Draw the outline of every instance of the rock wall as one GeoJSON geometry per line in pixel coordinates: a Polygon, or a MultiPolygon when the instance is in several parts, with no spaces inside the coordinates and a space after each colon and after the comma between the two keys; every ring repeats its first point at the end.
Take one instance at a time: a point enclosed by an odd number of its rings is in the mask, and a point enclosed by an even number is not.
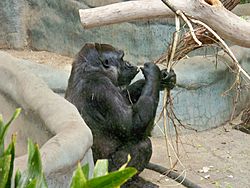
{"type": "Polygon", "coordinates": [[[160,56],[170,41],[170,39],[175,28],[170,22],[157,21],[148,21],[132,22],[107,26],[93,29],[85,30],[81,25],[78,10],[102,5],[111,3],[120,2],[119,0],[109,0],[105,1],[89,0],[81,0],[77,1],[73,0],[62,1],[54,0],[45,1],[35,0],[23,0],[19,1],[15,0],[2,0],[0,3],[0,19],[2,26],[0,29],[0,48],[6,47],[15,48],[31,48],[37,50],[46,50],[72,56],[76,54],[85,42],[90,42],[109,43],[121,49],[125,50],[128,60],[137,63],[153,60],[160,56]]]}
{"type": "Polygon", "coordinates": [[[49,188],[68,188],[75,168],[78,162],[89,163],[90,167],[90,173],[92,174],[94,166],[91,147],[93,142],[91,130],[87,126],[75,107],[63,98],[51,91],[44,81],[28,70],[33,70],[31,66],[27,66],[27,62],[22,63],[22,61],[12,57],[6,53],[0,51],[0,114],[8,120],[13,112],[15,108],[23,108],[20,116],[14,121],[6,135],[6,143],[9,142],[12,134],[17,134],[16,156],[14,164],[16,170],[25,171],[28,158],[26,154],[27,140],[29,138],[40,145],[40,152],[42,157],[43,169],[48,182],[49,188]]]}
{"type": "MultiPolygon", "coordinates": [[[[238,115],[250,102],[250,93],[246,86],[241,88],[239,97],[237,100],[236,109],[234,110],[234,102],[236,95],[236,90],[234,89],[226,93],[228,91],[235,81],[235,74],[229,71],[226,65],[227,61],[223,56],[219,56],[217,61],[215,57],[207,57],[198,56],[183,60],[176,65],[175,70],[177,77],[177,87],[171,91],[171,95],[173,98],[173,105],[175,114],[182,124],[194,129],[198,131],[202,131],[222,125],[229,121],[230,121],[233,111],[234,111],[234,117],[238,115]]],[[[245,55],[241,59],[241,65],[250,73],[250,50],[246,48],[245,55]]],[[[162,118],[153,131],[153,136],[163,136],[162,131],[164,130],[163,126],[163,122],[162,118]]],[[[157,115],[159,117],[163,107],[163,93],[162,91],[158,108],[157,115]]],[[[172,122],[170,126],[173,133],[172,122]]],[[[181,129],[185,132],[189,129],[181,129]]],[[[180,125],[177,121],[176,125],[180,125]]]]}
{"type": "Polygon", "coordinates": [[[24,22],[25,18],[25,12],[26,8],[24,0],[1,0],[0,3],[0,21],[1,25],[0,30],[0,48],[23,48],[27,45],[26,40],[26,27],[24,22]]]}

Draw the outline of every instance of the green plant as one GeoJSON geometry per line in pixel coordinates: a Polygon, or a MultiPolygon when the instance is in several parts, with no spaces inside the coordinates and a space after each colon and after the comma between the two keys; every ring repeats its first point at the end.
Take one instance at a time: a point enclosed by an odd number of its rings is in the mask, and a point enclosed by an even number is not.
{"type": "Polygon", "coordinates": [[[33,144],[31,140],[28,140],[28,157],[27,170],[25,171],[21,174],[20,171],[17,171],[15,178],[15,187],[18,188],[47,188],[47,184],[45,180],[44,174],[42,169],[42,165],[41,158],[38,145],[37,144],[33,144]]]}
{"type": "MultiPolygon", "coordinates": [[[[45,188],[47,187],[43,173],[42,168],[41,159],[38,146],[37,144],[33,144],[30,139],[28,142],[28,159],[27,170],[21,174],[20,171],[17,171],[15,177],[15,188],[45,188]]],[[[16,135],[13,135],[10,143],[6,150],[4,147],[4,140],[8,129],[11,123],[17,118],[21,111],[19,107],[15,112],[11,118],[8,123],[4,124],[2,116],[0,116],[0,188],[11,188],[11,181],[13,174],[14,167],[15,151],[16,135]]]]}
{"type": "Polygon", "coordinates": [[[80,188],[78,187],[85,188],[117,188],[121,186],[123,184],[129,179],[137,173],[136,169],[132,167],[126,167],[128,162],[130,161],[130,157],[128,157],[128,160],[126,164],[125,164],[117,171],[109,173],[108,170],[108,160],[106,159],[97,161],[94,170],[94,174],[92,179],[89,179],[89,168],[88,164],[84,165],[82,168],[80,164],[78,164],[78,167],[74,173],[70,188],[80,188]]]}
{"type": "MultiPolygon", "coordinates": [[[[137,173],[137,169],[130,167],[126,167],[129,161],[130,161],[130,157],[128,157],[128,161],[117,171],[109,173],[108,170],[108,160],[98,160],[94,168],[94,173],[93,178],[89,178],[89,165],[87,164],[82,167],[78,163],[78,167],[74,173],[70,187],[71,188],[118,188],[130,178],[137,173]]],[[[22,174],[18,169],[15,175],[15,188],[47,188],[46,182],[42,168],[41,156],[40,155],[39,148],[37,144],[33,144],[31,140],[28,140],[28,158],[27,169],[22,174]]],[[[21,111],[21,109],[16,109],[16,111],[8,122],[9,123],[4,124],[2,116],[0,114],[0,188],[11,188],[11,181],[13,174],[14,167],[15,151],[16,135],[13,135],[10,143],[5,150],[4,143],[4,139],[6,135],[8,129],[11,123],[17,118],[21,111]]]]}
{"type": "Polygon", "coordinates": [[[12,139],[6,150],[5,151],[4,143],[4,139],[6,135],[8,129],[12,121],[17,118],[17,117],[22,109],[17,109],[11,118],[8,122],[9,123],[4,124],[2,117],[0,113],[0,187],[7,188],[11,187],[11,178],[13,174],[14,161],[15,155],[15,150],[16,136],[14,135],[13,134],[12,139]]]}
{"type": "Polygon", "coordinates": [[[250,0],[240,0],[240,3],[243,4],[250,3],[250,0]]]}

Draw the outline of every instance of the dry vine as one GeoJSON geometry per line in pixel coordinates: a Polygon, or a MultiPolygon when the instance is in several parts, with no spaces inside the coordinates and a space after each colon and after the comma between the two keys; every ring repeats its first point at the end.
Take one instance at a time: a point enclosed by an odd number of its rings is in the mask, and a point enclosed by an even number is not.
{"type": "MultiPolygon", "coordinates": [[[[235,109],[236,104],[239,96],[240,78],[241,73],[250,81],[250,76],[241,66],[230,49],[221,37],[206,24],[198,20],[192,19],[185,15],[181,10],[177,10],[169,0],[161,0],[166,6],[176,13],[176,31],[174,34],[173,40],[166,53],[161,56],[155,63],[160,63],[166,65],[168,71],[180,60],[186,56],[190,52],[201,47],[208,45],[214,44],[214,43],[226,52],[232,60],[233,66],[229,64],[227,65],[231,70],[236,68],[236,77],[235,81],[228,91],[225,92],[225,94],[234,88],[238,89],[234,100],[235,105],[233,110],[232,117],[233,117],[235,109]],[[179,18],[181,17],[189,28],[189,32],[184,34],[181,39],[179,35],[180,29],[180,23],[179,18]],[[196,28],[193,28],[193,23],[196,28]]],[[[173,109],[173,104],[169,89],[164,91],[163,111],[159,118],[163,116],[164,126],[164,132],[167,150],[169,162],[171,169],[163,174],[169,174],[179,161],[181,165],[184,169],[183,172],[186,177],[186,171],[184,166],[179,159],[178,138],[179,140],[178,127],[176,121],[183,127],[187,128],[187,126],[183,125],[179,119],[176,116],[173,109]],[[176,131],[176,143],[174,148],[168,136],[168,127],[170,127],[170,120],[176,131]],[[177,160],[173,164],[173,160],[170,153],[169,146],[172,150],[177,160]]],[[[239,0],[222,0],[222,2],[227,9],[232,10],[238,3],[239,5],[239,0]]],[[[208,3],[211,1],[204,1],[208,3]]]]}

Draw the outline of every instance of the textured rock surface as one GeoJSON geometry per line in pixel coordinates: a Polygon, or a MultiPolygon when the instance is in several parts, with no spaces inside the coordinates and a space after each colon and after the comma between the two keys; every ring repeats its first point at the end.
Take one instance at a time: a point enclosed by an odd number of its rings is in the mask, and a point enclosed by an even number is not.
{"type": "Polygon", "coordinates": [[[81,25],[78,10],[81,8],[87,8],[121,1],[116,0],[100,1],[91,0],[79,1],[70,0],[66,1],[62,1],[52,0],[48,1],[30,0],[24,0],[20,1],[14,0],[2,0],[0,3],[0,19],[1,23],[0,34],[0,47],[8,47],[23,48],[27,47],[39,50],[46,50],[66,55],[72,55],[76,54],[85,42],[89,42],[110,43],[117,47],[125,50],[128,59],[136,63],[154,60],[162,54],[171,38],[175,27],[170,24],[168,26],[165,22],[146,21],[142,22],[134,22],[112,25],[88,30],[84,30],[81,25]]]}
{"type": "Polygon", "coordinates": [[[0,51],[0,113],[4,118],[9,119],[15,108],[22,107],[22,113],[10,128],[7,135],[6,142],[10,140],[11,134],[17,133],[17,149],[15,161],[15,169],[19,168],[22,172],[26,168],[27,158],[26,152],[27,144],[27,139],[30,138],[41,146],[40,152],[41,152],[43,167],[45,175],[48,179],[48,185],[52,188],[64,188],[68,187],[74,170],[78,162],[89,163],[92,172],[93,166],[93,161],[91,149],[92,143],[92,135],[90,130],[86,125],[75,107],[63,98],[52,92],[43,81],[28,70],[26,64],[22,64],[16,59],[0,51]]]}
{"type": "MultiPolygon", "coordinates": [[[[229,90],[235,80],[235,75],[230,72],[225,64],[228,59],[224,55],[220,55],[217,62],[215,57],[194,57],[181,61],[174,67],[177,75],[177,87],[172,92],[174,107],[174,111],[177,117],[181,120],[184,125],[189,125],[193,128],[200,131],[219,126],[230,120],[233,109],[233,101],[236,94],[235,89],[225,95],[223,95],[225,91],[229,90]]],[[[240,48],[234,45],[233,50],[237,58],[245,69],[250,73],[250,49],[240,48]]],[[[235,116],[250,103],[250,93],[245,86],[245,88],[241,88],[241,93],[236,105],[235,116]]],[[[160,121],[153,131],[153,135],[158,136],[162,135],[163,127],[163,122],[160,121]]],[[[159,101],[158,114],[161,112],[163,102],[159,101]]],[[[161,96],[163,96],[162,92],[161,96]]]]}
{"type": "Polygon", "coordinates": [[[1,0],[0,3],[0,21],[1,25],[0,30],[0,49],[1,47],[8,48],[8,47],[15,48],[22,48],[27,45],[26,44],[26,29],[24,19],[25,21],[25,13],[24,13],[26,9],[24,0],[1,0]]]}
{"type": "MultiPolygon", "coordinates": [[[[233,98],[230,96],[222,96],[223,93],[230,88],[234,80],[233,75],[224,67],[215,68],[215,63],[212,58],[210,58],[204,61],[204,58],[197,57],[193,59],[193,61],[188,63],[192,64],[192,66],[185,66],[188,61],[182,61],[184,66],[176,67],[176,72],[178,76],[178,85],[172,92],[174,107],[174,111],[176,115],[181,121],[184,125],[188,125],[193,128],[200,131],[219,126],[229,120],[232,112],[233,106],[233,98]]],[[[161,135],[160,129],[163,130],[163,124],[161,120],[159,123],[160,126],[154,129],[154,135],[161,135]]],[[[249,100],[250,96],[248,92],[248,98],[246,98],[247,91],[244,91],[241,100],[243,104],[249,100]]],[[[162,108],[163,101],[159,101],[158,114],[159,114],[162,108]]],[[[239,106],[242,110],[244,107],[240,102],[239,106]]],[[[230,95],[236,95],[233,91],[230,95]]],[[[238,114],[239,110],[235,113],[238,114]]]]}

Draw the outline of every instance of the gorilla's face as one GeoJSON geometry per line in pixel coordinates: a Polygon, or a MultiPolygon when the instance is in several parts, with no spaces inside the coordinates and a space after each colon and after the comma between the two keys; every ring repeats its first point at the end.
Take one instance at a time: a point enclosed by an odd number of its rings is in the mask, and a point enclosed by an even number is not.
{"type": "Polygon", "coordinates": [[[119,86],[124,86],[129,85],[132,80],[136,75],[139,71],[137,67],[132,65],[127,61],[123,60],[124,54],[124,52],[119,50],[120,51],[115,50],[113,51],[105,52],[101,54],[102,58],[103,58],[101,61],[104,68],[104,71],[108,73],[111,77],[111,74],[113,79],[114,77],[116,81],[114,82],[119,86]]]}
{"type": "Polygon", "coordinates": [[[132,65],[128,62],[124,60],[123,61],[124,53],[122,50],[117,50],[113,47],[111,45],[105,44],[98,44],[96,43],[95,45],[87,44],[89,45],[85,47],[90,51],[85,51],[85,50],[84,46],[80,53],[82,57],[80,58],[84,61],[80,62],[83,63],[85,68],[83,69],[86,71],[91,71],[91,72],[95,71],[100,72],[110,78],[110,79],[114,85],[119,86],[124,86],[129,85],[132,80],[136,75],[139,71],[137,67],[132,65]]]}

